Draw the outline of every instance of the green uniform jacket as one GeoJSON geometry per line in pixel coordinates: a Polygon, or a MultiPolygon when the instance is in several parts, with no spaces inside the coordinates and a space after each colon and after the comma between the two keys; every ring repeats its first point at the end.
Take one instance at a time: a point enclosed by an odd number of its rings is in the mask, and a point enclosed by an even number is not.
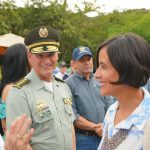
{"type": "Polygon", "coordinates": [[[62,81],[53,77],[53,92],[50,92],[48,89],[39,78],[33,70],[9,92],[7,99],[6,108],[7,126],[9,130],[10,125],[15,118],[21,114],[25,113],[32,119],[32,123],[31,127],[35,129],[35,132],[31,140],[31,145],[34,150],[72,150],[72,141],[71,143],[72,135],[72,128],[74,117],[75,119],[71,106],[72,96],[69,87],[62,81]]]}

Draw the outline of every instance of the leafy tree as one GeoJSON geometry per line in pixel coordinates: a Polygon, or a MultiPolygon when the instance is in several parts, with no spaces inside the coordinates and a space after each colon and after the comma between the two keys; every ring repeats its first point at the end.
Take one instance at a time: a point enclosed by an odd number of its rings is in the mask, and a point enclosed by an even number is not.
{"type": "Polygon", "coordinates": [[[17,8],[14,4],[14,0],[7,0],[9,1],[0,2],[0,17],[1,21],[0,24],[0,34],[3,34],[9,32],[16,33],[16,34],[18,33],[18,29],[17,27],[21,25],[22,21],[21,17],[19,15],[16,10],[17,8]]]}
{"type": "Polygon", "coordinates": [[[101,6],[96,5],[97,0],[93,3],[85,2],[83,1],[84,8],[82,9],[76,5],[76,12],[73,12],[70,10],[68,8],[67,0],[61,0],[61,4],[59,0],[25,0],[25,7],[20,7],[16,6],[14,0],[4,1],[0,3],[0,34],[4,34],[10,32],[23,36],[25,36],[29,31],[35,27],[39,26],[46,25],[56,28],[59,32],[61,36],[60,55],[60,60],[64,60],[69,63],[72,54],[72,50],[76,47],[81,46],[79,45],[87,46],[91,49],[95,57],[97,47],[100,43],[106,39],[119,34],[129,32],[133,32],[138,34],[142,36],[150,43],[150,24],[149,26],[150,18],[150,11],[145,9],[123,10],[125,11],[120,12],[117,10],[115,10],[111,13],[107,14],[101,13],[101,6]],[[93,11],[98,12],[98,16],[94,17],[88,17],[87,13],[93,11]]]}

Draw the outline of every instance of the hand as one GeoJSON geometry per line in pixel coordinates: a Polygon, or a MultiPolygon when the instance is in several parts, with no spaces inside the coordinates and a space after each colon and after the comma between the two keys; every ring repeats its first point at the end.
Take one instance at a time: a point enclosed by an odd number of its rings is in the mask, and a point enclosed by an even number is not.
{"type": "Polygon", "coordinates": [[[12,124],[9,133],[7,130],[6,135],[5,148],[5,150],[32,150],[31,145],[30,147],[29,142],[34,132],[34,129],[30,129],[28,132],[27,130],[29,127],[31,123],[31,119],[29,119],[24,113],[23,115],[17,118],[12,124]]]}
{"type": "Polygon", "coordinates": [[[102,133],[103,125],[104,124],[101,123],[97,124],[97,127],[95,129],[96,134],[100,137],[102,137],[102,133]]]}

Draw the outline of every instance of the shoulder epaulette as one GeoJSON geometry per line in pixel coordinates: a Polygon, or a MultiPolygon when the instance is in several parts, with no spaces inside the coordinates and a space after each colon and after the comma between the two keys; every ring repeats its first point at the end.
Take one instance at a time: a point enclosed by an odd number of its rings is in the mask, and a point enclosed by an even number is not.
{"type": "Polygon", "coordinates": [[[28,83],[29,83],[30,80],[26,78],[24,78],[22,79],[17,82],[15,82],[17,83],[12,86],[18,88],[20,89],[20,88],[28,83]]]}
{"type": "Polygon", "coordinates": [[[54,76],[54,79],[61,82],[66,83],[64,81],[59,78],[58,78],[54,76]]]}

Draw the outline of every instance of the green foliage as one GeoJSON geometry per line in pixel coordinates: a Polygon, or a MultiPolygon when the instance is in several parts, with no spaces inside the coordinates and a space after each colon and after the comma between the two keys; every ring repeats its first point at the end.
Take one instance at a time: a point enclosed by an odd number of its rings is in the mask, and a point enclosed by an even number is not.
{"type": "Polygon", "coordinates": [[[115,10],[111,13],[107,14],[100,13],[100,7],[96,5],[96,0],[95,3],[83,2],[85,7],[81,10],[77,5],[76,8],[77,12],[75,13],[68,9],[67,1],[65,0],[61,1],[57,0],[26,0],[24,8],[16,6],[14,0],[0,2],[0,34],[4,34],[10,32],[23,36],[24,36],[33,28],[39,26],[46,25],[51,26],[57,29],[60,33],[61,37],[60,56],[60,60],[64,60],[69,63],[72,54],[72,50],[76,47],[82,45],[90,47],[95,57],[97,46],[103,41],[108,38],[122,33],[129,32],[133,32],[138,34],[142,36],[150,43],[150,11],[145,9],[135,10],[128,10],[121,12],[115,10]],[[86,14],[91,11],[97,11],[99,15],[95,17],[87,17],[86,14]]]}
{"type": "Polygon", "coordinates": [[[18,25],[19,27],[22,23],[22,20],[20,16],[19,15],[16,10],[17,10],[16,6],[14,5],[14,1],[12,0],[7,1],[5,2],[4,0],[3,4],[1,1],[0,6],[0,21],[1,19],[0,26],[0,34],[9,33],[7,32],[12,32],[17,34],[18,32],[18,25]]]}

